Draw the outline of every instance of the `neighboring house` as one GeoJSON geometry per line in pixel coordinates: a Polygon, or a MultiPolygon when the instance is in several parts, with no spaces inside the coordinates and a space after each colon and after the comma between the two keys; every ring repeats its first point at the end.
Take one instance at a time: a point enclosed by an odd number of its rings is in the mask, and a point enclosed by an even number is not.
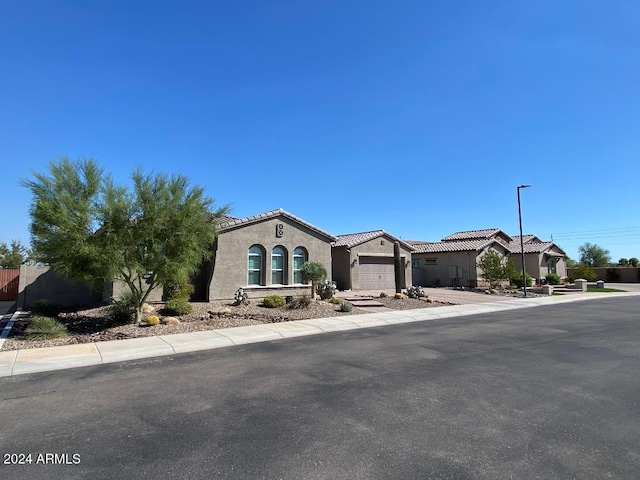
{"type": "Polygon", "coordinates": [[[309,286],[303,283],[300,269],[304,262],[311,261],[322,264],[331,275],[331,243],[335,241],[335,237],[313,225],[281,209],[245,218],[226,217],[218,229],[218,235],[213,246],[213,256],[204,266],[199,276],[194,280],[195,288],[193,299],[203,301],[233,299],[235,293],[241,286],[251,298],[262,298],[268,295],[299,295],[310,291],[309,286]]]}
{"type": "Polygon", "coordinates": [[[332,277],[340,290],[384,290],[395,289],[394,250],[394,242],[398,241],[400,245],[400,251],[403,268],[403,283],[400,288],[405,288],[412,284],[411,272],[412,246],[408,243],[397,238],[382,230],[339,235],[332,247],[332,277]]]}
{"type": "Polygon", "coordinates": [[[478,262],[487,252],[494,251],[503,256],[508,255],[508,250],[506,246],[511,238],[499,229],[492,229],[457,233],[446,237],[440,242],[432,242],[410,241],[414,248],[412,267],[413,284],[427,287],[436,286],[456,286],[475,287],[485,285],[478,262]]]}
{"type": "MultiPolygon", "coordinates": [[[[445,285],[474,287],[487,285],[477,264],[487,251],[493,250],[502,256],[511,258],[518,269],[522,269],[520,242],[520,237],[511,237],[501,230],[494,228],[488,229],[458,232],[443,238],[441,242],[432,242],[410,241],[414,248],[413,257],[413,281],[414,285],[431,286],[445,285]]],[[[543,278],[549,273],[556,273],[562,277],[566,277],[566,253],[552,242],[543,242],[534,235],[525,235],[523,239],[525,250],[525,261],[527,273],[537,280],[543,278]]]]}
{"type": "MultiPolygon", "coordinates": [[[[566,265],[567,255],[559,246],[552,242],[543,242],[537,237],[533,235],[523,235],[523,244],[525,256],[525,268],[527,273],[533,278],[539,281],[545,278],[548,273],[555,273],[564,279],[567,275],[567,269],[566,265]]],[[[522,271],[522,252],[520,242],[520,236],[514,236],[513,241],[509,246],[510,256],[519,271],[522,271]]]]}

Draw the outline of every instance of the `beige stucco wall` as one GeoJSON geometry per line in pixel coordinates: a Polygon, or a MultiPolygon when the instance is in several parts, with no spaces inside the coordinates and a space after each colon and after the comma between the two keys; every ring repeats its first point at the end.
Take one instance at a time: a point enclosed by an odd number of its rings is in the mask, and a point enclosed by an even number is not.
{"type": "Polygon", "coordinates": [[[46,266],[32,266],[22,265],[20,269],[18,303],[18,308],[26,309],[34,305],[38,300],[46,300],[62,306],[79,306],[88,305],[100,302],[103,297],[102,292],[90,288],[82,282],[73,282],[46,266]]]}
{"type": "MultiPolygon", "coordinates": [[[[602,280],[611,283],[636,283],[640,282],[640,268],[636,267],[599,267],[592,269],[596,275],[596,280],[602,280]],[[614,282],[608,274],[607,276],[607,270],[612,270],[618,273],[620,278],[614,282]]],[[[567,268],[568,276],[575,277],[576,273],[576,268],[567,268]]]]}
{"type": "MultiPolygon", "coordinates": [[[[538,282],[545,278],[549,271],[547,264],[547,260],[548,256],[543,253],[525,253],[525,265],[526,273],[538,282]]],[[[567,274],[566,259],[561,257],[556,263],[556,273],[562,278],[566,278],[567,274]]],[[[522,254],[514,254],[510,256],[518,271],[522,271],[522,254]]]]}
{"type": "Polygon", "coordinates": [[[469,287],[486,286],[487,282],[482,277],[482,272],[477,263],[487,251],[492,250],[503,256],[505,255],[506,251],[500,244],[495,244],[479,252],[473,251],[429,253],[413,253],[413,261],[419,261],[419,266],[413,268],[416,284],[422,280],[424,287],[441,286],[458,286],[469,287]],[[449,271],[449,267],[457,267],[458,280],[450,278],[449,271]],[[427,259],[436,259],[436,264],[433,265],[425,263],[427,259]]]}
{"type": "Polygon", "coordinates": [[[455,286],[455,281],[449,278],[449,267],[457,267],[463,270],[457,285],[462,286],[475,286],[476,276],[476,261],[475,252],[443,252],[441,253],[413,253],[413,261],[419,261],[419,266],[414,268],[420,269],[422,273],[416,272],[416,284],[421,278],[424,287],[441,286],[455,286]],[[436,259],[436,265],[426,263],[426,259],[436,259]]]}
{"type": "MultiPolygon", "coordinates": [[[[374,256],[394,257],[394,239],[386,235],[381,236],[348,249],[344,247],[338,247],[333,249],[333,260],[336,264],[333,269],[337,276],[334,280],[338,283],[338,288],[342,290],[352,289],[357,291],[360,287],[359,282],[359,257],[374,256]]],[[[411,265],[412,255],[409,250],[400,245],[400,253],[403,260],[404,272],[404,288],[412,284],[411,271],[411,265]]]]}
{"type": "Polygon", "coordinates": [[[311,289],[307,286],[293,283],[293,252],[298,247],[306,248],[308,256],[307,260],[320,263],[326,268],[329,280],[331,276],[331,250],[330,239],[284,216],[267,218],[263,221],[238,227],[221,232],[216,241],[212,272],[208,289],[208,300],[222,300],[233,299],[235,293],[239,287],[245,288],[250,298],[262,298],[267,295],[298,295],[311,289]],[[248,252],[251,246],[259,244],[264,248],[263,279],[263,286],[248,286],[248,252]],[[271,250],[277,246],[283,247],[287,254],[285,266],[285,286],[271,286],[271,250]],[[283,237],[276,237],[276,224],[284,224],[283,237]]]}

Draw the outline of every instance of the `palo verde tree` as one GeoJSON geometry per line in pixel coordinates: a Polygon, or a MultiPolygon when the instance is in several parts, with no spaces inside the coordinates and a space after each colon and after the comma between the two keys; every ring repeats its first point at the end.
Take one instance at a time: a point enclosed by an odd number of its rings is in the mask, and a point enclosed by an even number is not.
{"type": "Polygon", "coordinates": [[[514,264],[510,259],[503,257],[497,252],[493,250],[489,250],[481,257],[477,264],[481,271],[481,275],[489,284],[491,288],[499,286],[501,282],[509,279],[516,270],[514,264]]]}
{"type": "Polygon", "coordinates": [[[214,200],[206,197],[202,188],[189,186],[188,178],[180,175],[168,176],[161,174],[144,175],[140,169],[132,173],[132,189],[118,185],[91,159],[72,161],[63,156],[59,161],[50,163],[48,173],[34,173],[32,179],[21,182],[34,194],[30,210],[32,242],[36,259],[49,265],[72,280],[80,280],[92,284],[99,279],[120,279],[128,286],[136,313],[136,323],[141,321],[143,304],[152,290],[168,282],[183,278],[195,272],[203,259],[210,255],[210,246],[216,235],[216,225],[228,207],[214,208],[214,200]]]}

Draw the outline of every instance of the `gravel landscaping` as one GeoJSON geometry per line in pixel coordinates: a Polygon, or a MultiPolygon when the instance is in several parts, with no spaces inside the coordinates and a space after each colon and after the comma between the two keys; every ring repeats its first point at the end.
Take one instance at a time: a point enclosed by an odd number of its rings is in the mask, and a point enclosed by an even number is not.
{"type": "MultiPolygon", "coordinates": [[[[17,319],[3,346],[1,351],[55,346],[124,339],[199,331],[306,319],[353,315],[369,313],[365,310],[355,307],[349,312],[339,312],[339,306],[328,302],[317,300],[304,309],[274,308],[266,308],[256,303],[247,305],[235,306],[227,302],[192,303],[193,310],[192,314],[176,317],[180,324],[174,325],[139,326],[134,324],[114,325],[108,315],[108,306],[62,313],[59,316],[60,322],[66,326],[68,333],[66,337],[43,340],[29,340],[25,338],[26,331],[32,319],[28,313],[17,319]]],[[[432,303],[415,299],[396,299],[388,296],[387,298],[376,298],[384,307],[399,310],[422,308],[431,308],[442,305],[436,302],[432,303]]],[[[152,313],[162,318],[160,312],[164,304],[159,303],[151,305],[157,310],[152,313]]]]}

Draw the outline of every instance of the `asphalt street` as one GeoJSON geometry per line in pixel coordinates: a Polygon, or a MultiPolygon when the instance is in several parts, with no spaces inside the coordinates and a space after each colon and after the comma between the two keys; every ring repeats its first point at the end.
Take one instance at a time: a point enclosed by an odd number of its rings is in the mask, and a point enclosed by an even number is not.
{"type": "Polygon", "coordinates": [[[597,299],[575,303],[325,334],[159,358],[0,378],[0,479],[145,478],[310,479],[638,479],[640,464],[640,297],[597,299]]]}

